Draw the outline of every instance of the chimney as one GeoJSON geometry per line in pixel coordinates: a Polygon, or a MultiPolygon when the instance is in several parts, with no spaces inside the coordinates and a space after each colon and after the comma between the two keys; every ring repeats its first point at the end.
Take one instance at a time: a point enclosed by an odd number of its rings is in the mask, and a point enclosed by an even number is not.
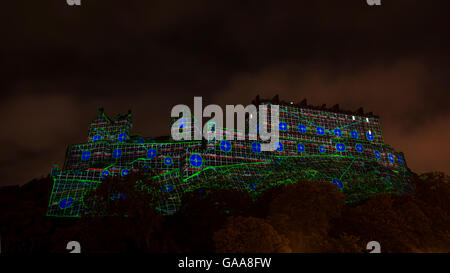
{"type": "Polygon", "coordinates": [[[364,113],[363,107],[360,107],[360,108],[356,110],[356,114],[361,115],[365,114],[364,113]]]}
{"type": "Polygon", "coordinates": [[[278,94],[276,95],[272,98],[272,103],[277,104],[279,104],[279,95],[278,94]]]}

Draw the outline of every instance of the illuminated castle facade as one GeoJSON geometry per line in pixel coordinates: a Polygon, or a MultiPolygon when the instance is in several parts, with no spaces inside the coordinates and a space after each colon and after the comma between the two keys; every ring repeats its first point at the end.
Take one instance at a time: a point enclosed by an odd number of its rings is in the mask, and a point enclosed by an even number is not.
{"type": "MultiPolygon", "coordinates": [[[[275,151],[267,152],[262,151],[259,141],[241,140],[227,140],[227,136],[220,140],[175,141],[169,138],[154,138],[131,134],[132,124],[131,112],[109,119],[101,108],[89,127],[88,142],[68,147],[64,168],[54,167],[51,172],[54,183],[49,205],[48,216],[78,217],[86,208],[84,195],[88,190],[96,187],[106,176],[125,176],[143,169],[152,169],[156,175],[153,183],[159,183],[161,191],[169,192],[169,197],[162,201],[158,209],[163,213],[169,214],[176,211],[182,194],[186,191],[201,187],[221,187],[247,191],[251,193],[260,192],[275,185],[294,182],[301,179],[329,181],[344,191],[358,180],[377,180],[390,185],[407,184],[411,173],[407,166],[403,154],[395,150],[384,142],[379,118],[371,113],[364,113],[361,109],[356,112],[342,111],[337,105],[331,108],[310,106],[304,101],[298,104],[281,102],[276,95],[272,100],[260,100],[258,96],[252,104],[272,104],[279,105],[279,123],[280,139],[275,151]]],[[[180,130],[195,130],[191,124],[179,124],[180,130]]],[[[216,133],[226,132],[225,128],[215,128],[216,133]]],[[[235,130],[235,135],[246,133],[235,130]]]]}

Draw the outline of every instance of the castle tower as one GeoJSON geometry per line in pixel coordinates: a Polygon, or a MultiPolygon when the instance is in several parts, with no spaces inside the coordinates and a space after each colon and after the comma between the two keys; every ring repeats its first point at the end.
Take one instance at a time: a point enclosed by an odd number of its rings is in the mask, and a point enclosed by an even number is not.
{"type": "Polygon", "coordinates": [[[132,121],[131,110],[126,114],[119,115],[112,121],[104,112],[104,108],[99,108],[97,115],[94,119],[89,126],[88,141],[91,142],[105,141],[110,142],[125,142],[129,140],[132,127],[132,121]]]}

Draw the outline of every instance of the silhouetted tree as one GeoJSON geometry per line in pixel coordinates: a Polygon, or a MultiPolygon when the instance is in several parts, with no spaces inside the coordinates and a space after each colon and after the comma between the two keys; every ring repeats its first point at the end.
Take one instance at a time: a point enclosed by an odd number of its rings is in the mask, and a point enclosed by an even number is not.
{"type": "Polygon", "coordinates": [[[176,221],[176,224],[183,227],[177,235],[179,241],[185,246],[185,250],[189,252],[203,252],[205,251],[214,252],[214,247],[212,239],[212,234],[224,224],[227,217],[231,215],[248,215],[251,207],[252,209],[252,201],[247,192],[226,189],[222,190],[216,190],[198,189],[183,196],[180,208],[174,216],[172,220],[176,221]]]}
{"type": "Polygon", "coordinates": [[[311,250],[309,243],[313,239],[309,237],[322,237],[327,235],[330,221],[335,218],[339,217],[344,206],[344,195],[338,190],[334,184],[326,182],[310,181],[300,181],[283,187],[281,193],[270,202],[268,221],[277,229],[279,233],[284,235],[289,239],[291,248],[295,252],[307,252],[311,250]]]}
{"type": "Polygon", "coordinates": [[[81,242],[83,252],[266,252],[365,252],[365,246],[370,241],[380,241],[382,252],[450,252],[450,178],[442,173],[433,172],[415,176],[412,183],[414,191],[403,194],[382,194],[371,196],[359,203],[344,204],[344,195],[332,183],[324,182],[301,181],[269,189],[260,194],[255,202],[247,192],[228,189],[218,189],[215,185],[221,185],[220,181],[203,181],[205,187],[183,195],[177,212],[173,215],[163,215],[156,209],[172,196],[172,192],[164,190],[160,181],[148,179],[148,174],[138,173],[123,177],[108,178],[85,195],[86,213],[80,218],[58,218],[45,216],[52,184],[51,178],[36,179],[24,185],[0,188],[0,232],[2,236],[2,252],[12,253],[58,252],[67,253],[66,243],[73,240],[81,242]]]}
{"type": "Polygon", "coordinates": [[[227,221],[225,227],[219,230],[213,235],[216,251],[222,253],[282,253],[291,252],[289,245],[289,241],[283,236],[279,234],[272,226],[263,219],[253,217],[231,216],[227,218],[227,221]]]}

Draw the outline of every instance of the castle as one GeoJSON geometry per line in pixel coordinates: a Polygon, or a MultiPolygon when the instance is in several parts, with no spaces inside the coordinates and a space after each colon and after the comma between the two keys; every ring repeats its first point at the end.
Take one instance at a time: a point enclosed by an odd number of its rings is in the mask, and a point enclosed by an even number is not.
{"type": "MultiPolygon", "coordinates": [[[[124,115],[119,115],[114,119],[110,119],[101,107],[89,127],[88,142],[69,146],[64,165],[61,170],[57,165],[52,168],[51,173],[54,183],[50,199],[47,216],[78,217],[85,209],[84,193],[94,188],[107,176],[125,176],[143,169],[151,169],[159,175],[154,177],[163,192],[170,193],[169,197],[161,203],[158,208],[162,213],[170,214],[176,211],[181,195],[186,191],[205,186],[206,181],[216,180],[212,185],[209,181],[207,187],[226,187],[251,192],[260,192],[275,185],[292,182],[301,179],[328,181],[343,190],[356,180],[381,180],[391,185],[395,183],[406,184],[411,174],[402,153],[396,151],[384,141],[379,117],[359,109],[355,112],[340,110],[338,104],[331,108],[311,106],[304,101],[297,103],[280,101],[277,95],[272,100],[261,100],[258,96],[252,103],[256,105],[265,104],[279,105],[279,121],[280,140],[275,151],[267,152],[261,151],[260,142],[247,140],[217,140],[174,141],[168,137],[162,138],[144,137],[130,133],[133,125],[131,111],[124,115]]],[[[180,130],[194,130],[190,124],[180,124],[180,130]]],[[[219,133],[224,128],[215,128],[219,133]]]]}

